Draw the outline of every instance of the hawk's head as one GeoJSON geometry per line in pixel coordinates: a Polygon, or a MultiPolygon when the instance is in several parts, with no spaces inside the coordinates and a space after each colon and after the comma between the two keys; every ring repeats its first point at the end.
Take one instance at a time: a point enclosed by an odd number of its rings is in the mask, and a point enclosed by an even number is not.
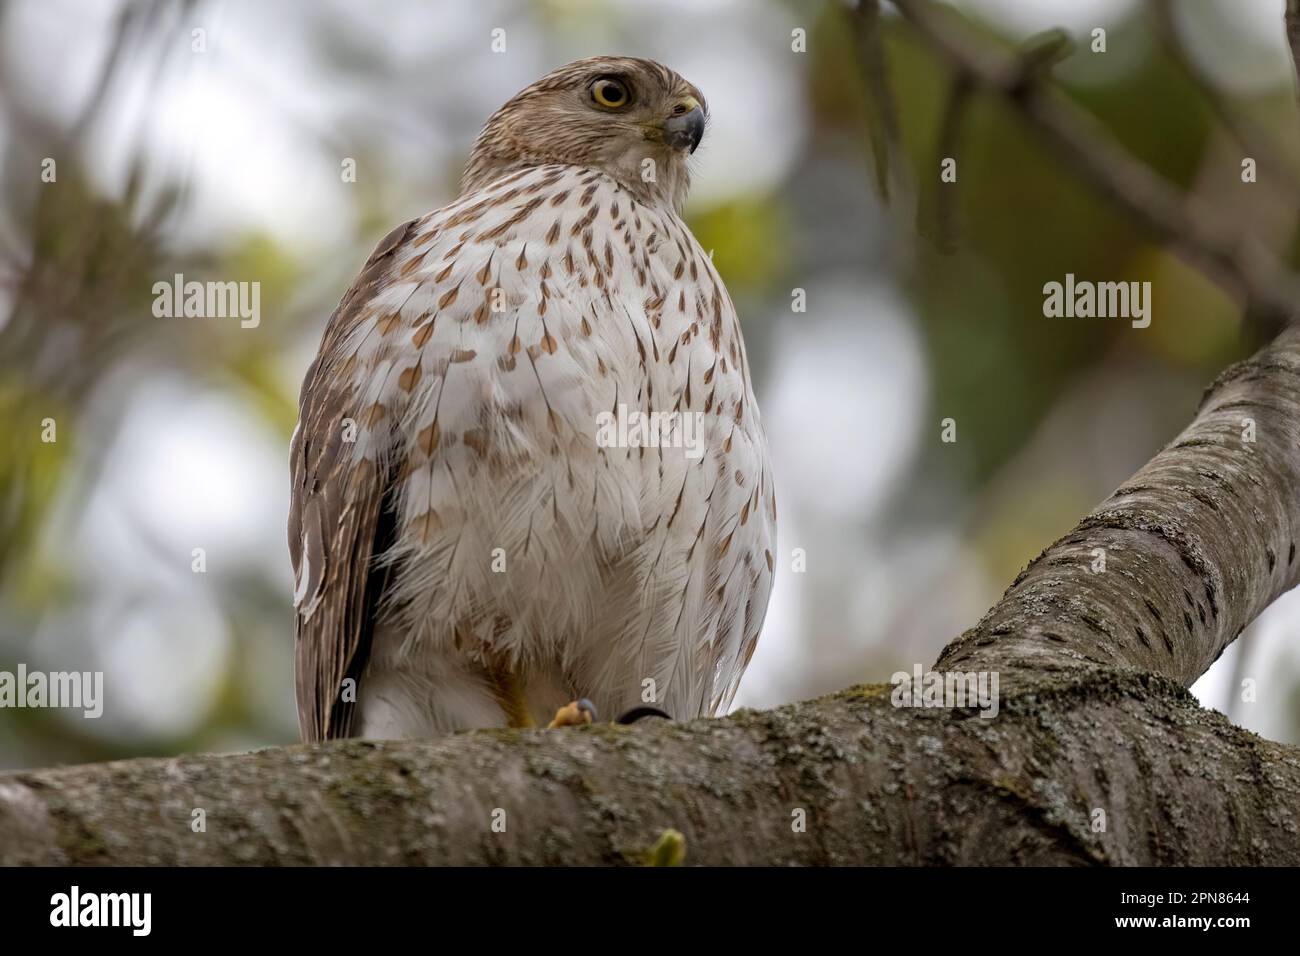
{"type": "Polygon", "coordinates": [[[699,145],[707,120],[707,109],[699,90],[667,67],[648,59],[603,56],[579,60],[557,69],[517,94],[490,118],[476,142],[462,179],[461,194],[481,187],[508,172],[530,164],[561,163],[598,169],[616,179],[643,201],[680,210],[690,181],[686,158],[699,145]]]}

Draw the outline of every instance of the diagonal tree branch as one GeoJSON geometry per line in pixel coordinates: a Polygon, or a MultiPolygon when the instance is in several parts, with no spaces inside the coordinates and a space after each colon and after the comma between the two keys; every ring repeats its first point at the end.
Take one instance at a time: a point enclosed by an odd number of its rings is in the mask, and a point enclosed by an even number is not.
{"type": "Polygon", "coordinates": [[[1190,686],[1273,600],[1300,582],[1300,493],[1300,328],[1293,327],[1257,355],[1226,370],[1205,394],[1197,418],[1170,444],[1071,531],[1033,561],[979,623],[946,648],[937,666],[968,668],[1089,664],[1140,669],[1190,686]]]}

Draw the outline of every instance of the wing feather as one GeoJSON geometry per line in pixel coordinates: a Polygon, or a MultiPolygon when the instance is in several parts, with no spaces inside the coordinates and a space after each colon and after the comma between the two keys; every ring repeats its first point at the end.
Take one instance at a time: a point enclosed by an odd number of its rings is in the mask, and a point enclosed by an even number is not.
{"type": "Polygon", "coordinates": [[[395,253],[413,237],[416,219],[395,228],[378,245],[328,321],[318,355],[308,371],[300,397],[298,425],[291,446],[291,498],[287,539],[295,573],[295,619],[296,695],[301,735],[306,742],[351,735],[354,705],[340,698],[345,678],[358,678],[368,655],[378,599],[389,569],[376,569],[373,558],[384,551],[392,532],[391,514],[385,510],[391,486],[385,456],[357,457],[347,439],[348,420],[358,422],[365,408],[359,380],[350,372],[348,346],[372,299],[392,283],[395,253]]]}

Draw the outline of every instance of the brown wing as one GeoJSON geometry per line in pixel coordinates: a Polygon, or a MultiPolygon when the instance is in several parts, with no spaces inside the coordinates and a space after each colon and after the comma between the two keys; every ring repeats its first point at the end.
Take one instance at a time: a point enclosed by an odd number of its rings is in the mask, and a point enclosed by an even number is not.
{"type": "Polygon", "coordinates": [[[379,474],[373,460],[356,461],[344,439],[344,418],[359,418],[355,397],[359,382],[347,372],[347,355],[340,351],[373,296],[389,285],[394,254],[414,234],[415,219],[393,230],[378,245],[328,321],[318,355],[306,374],[299,405],[299,423],[291,447],[291,500],[287,535],[296,580],[295,599],[296,696],[301,734],[305,742],[350,736],[355,705],[340,698],[345,678],[358,679],[368,657],[377,604],[387,574],[376,571],[372,558],[386,550],[393,526],[386,504],[390,476],[379,474]]]}

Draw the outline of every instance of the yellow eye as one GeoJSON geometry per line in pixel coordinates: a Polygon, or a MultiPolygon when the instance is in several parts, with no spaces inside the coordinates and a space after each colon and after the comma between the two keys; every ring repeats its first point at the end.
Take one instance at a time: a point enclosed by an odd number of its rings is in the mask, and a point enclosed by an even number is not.
{"type": "Polygon", "coordinates": [[[592,98],[596,104],[608,108],[620,108],[627,105],[630,99],[628,88],[621,81],[610,78],[603,78],[595,81],[591,88],[592,98]]]}

